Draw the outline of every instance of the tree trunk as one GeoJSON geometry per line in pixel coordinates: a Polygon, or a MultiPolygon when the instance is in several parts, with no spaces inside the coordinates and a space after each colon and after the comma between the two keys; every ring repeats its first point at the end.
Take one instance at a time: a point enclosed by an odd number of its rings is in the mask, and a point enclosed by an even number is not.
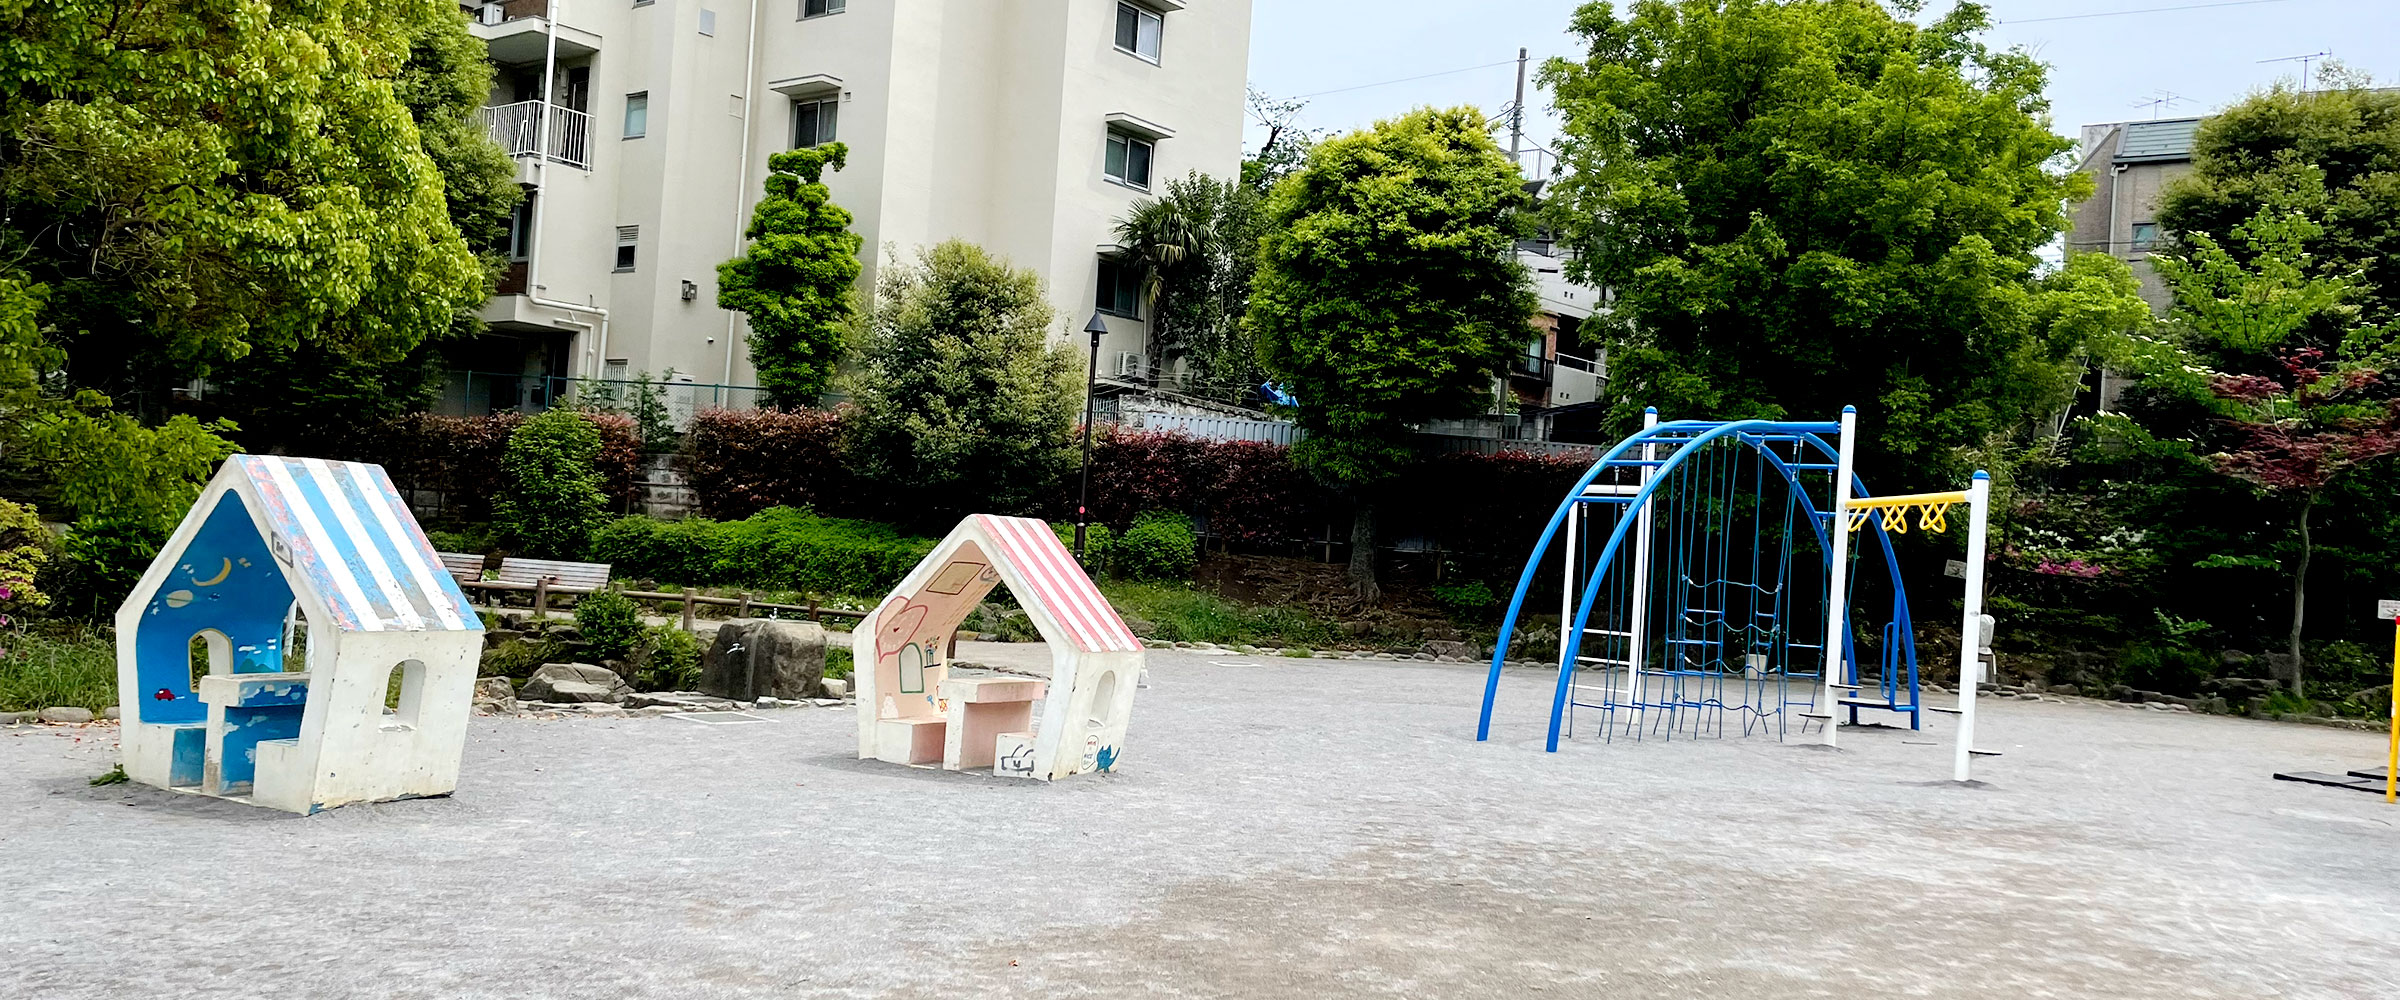
{"type": "Polygon", "coordinates": [[[2315,494],[2311,492],[2305,494],[2298,520],[2298,533],[2300,544],[2300,553],[2294,576],[2292,608],[2288,639],[2288,651],[2294,666],[2291,682],[2292,694],[2302,694],[2303,681],[2302,642],[2305,602],[2305,585],[2312,554],[2310,520],[2315,494]]]}
{"type": "Polygon", "coordinates": [[[1362,501],[1356,504],[1351,533],[1351,547],[1348,574],[1356,595],[1367,605],[1376,605],[1380,599],[1380,588],[1376,578],[1375,561],[1376,556],[1374,510],[1370,503],[1362,501]]]}

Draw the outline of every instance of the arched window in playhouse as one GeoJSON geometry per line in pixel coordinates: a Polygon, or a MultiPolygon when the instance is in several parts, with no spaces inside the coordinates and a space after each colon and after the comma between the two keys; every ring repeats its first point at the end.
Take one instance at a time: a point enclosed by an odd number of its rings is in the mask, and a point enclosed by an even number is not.
{"type": "Polygon", "coordinates": [[[421,660],[409,659],[399,662],[390,670],[385,687],[385,712],[380,726],[385,730],[413,730],[417,728],[426,679],[426,667],[421,660]]]}
{"type": "Polygon", "coordinates": [[[307,660],[309,629],[305,612],[296,599],[288,609],[282,636],[282,669],[286,672],[303,672],[309,669],[307,660]]]}
{"type": "Polygon", "coordinates": [[[1089,710],[1088,728],[1097,729],[1106,727],[1113,712],[1113,704],[1117,697],[1118,673],[1112,669],[1103,672],[1095,686],[1092,700],[1089,710]]]}
{"type": "Polygon", "coordinates": [[[188,645],[192,690],[197,691],[201,678],[213,674],[228,674],[232,672],[230,640],[225,634],[213,629],[205,629],[193,635],[188,645]]]}

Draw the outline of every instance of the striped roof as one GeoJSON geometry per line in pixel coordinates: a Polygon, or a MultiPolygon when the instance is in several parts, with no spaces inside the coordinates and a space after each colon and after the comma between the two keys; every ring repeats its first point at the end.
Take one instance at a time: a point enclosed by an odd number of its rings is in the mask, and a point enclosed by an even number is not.
{"type": "Polygon", "coordinates": [[[1062,638],[1084,652],[1140,651],[1143,647],[1107,600],[1099,592],[1047,523],[1037,519],[979,514],[972,519],[1001,550],[995,554],[1002,564],[1025,577],[1030,594],[1011,587],[1017,601],[1030,607],[1038,603],[1066,633],[1062,638]]]}
{"type": "Polygon", "coordinates": [[[305,581],[330,607],[334,627],[346,631],[444,631],[481,630],[481,622],[453,577],[445,571],[435,551],[382,469],[374,464],[236,454],[227,465],[248,480],[261,504],[256,514],[272,529],[268,547],[296,581],[305,581]]]}

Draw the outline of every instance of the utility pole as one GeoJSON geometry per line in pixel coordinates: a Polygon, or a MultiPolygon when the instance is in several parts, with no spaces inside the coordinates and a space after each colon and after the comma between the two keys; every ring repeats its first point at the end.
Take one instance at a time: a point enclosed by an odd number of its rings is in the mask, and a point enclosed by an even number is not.
{"type": "Polygon", "coordinates": [[[1526,72],[1528,54],[1526,48],[1520,47],[1517,63],[1514,101],[1511,107],[1509,156],[1513,164],[1520,162],[1520,151],[1523,134],[1522,130],[1526,72]]]}

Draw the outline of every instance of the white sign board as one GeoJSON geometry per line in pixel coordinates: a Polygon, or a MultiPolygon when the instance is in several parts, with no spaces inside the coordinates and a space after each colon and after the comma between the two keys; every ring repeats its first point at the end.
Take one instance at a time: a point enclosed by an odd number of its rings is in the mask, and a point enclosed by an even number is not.
{"type": "Polygon", "coordinates": [[[2400,600],[2379,600],[2377,608],[2377,618],[2385,620],[2400,619],[2400,600]]]}
{"type": "Polygon", "coordinates": [[[1944,575],[1949,578],[1958,579],[1964,579],[1966,575],[1966,563],[1961,560],[1946,560],[1944,568],[1944,575]]]}

